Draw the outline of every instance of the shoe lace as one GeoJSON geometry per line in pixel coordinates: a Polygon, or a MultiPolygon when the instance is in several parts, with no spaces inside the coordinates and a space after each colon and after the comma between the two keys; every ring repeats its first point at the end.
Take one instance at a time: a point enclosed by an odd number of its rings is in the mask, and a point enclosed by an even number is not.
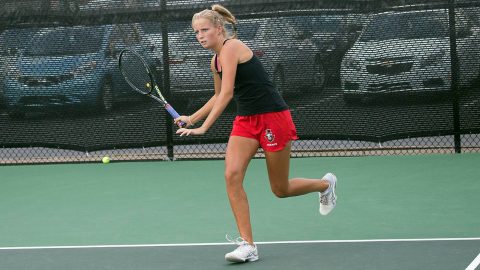
{"type": "Polygon", "coordinates": [[[234,239],[232,238],[227,234],[226,235],[226,240],[231,243],[236,245],[241,246],[247,244],[249,243],[242,238],[243,237],[238,237],[234,239]]]}
{"type": "Polygon", "coordinates": [[[323,205],[328,205],[329,203],[329,198],[330,193],[326,193],[328,194],[321,194],[320,197],[320,203],[323,205]]]}

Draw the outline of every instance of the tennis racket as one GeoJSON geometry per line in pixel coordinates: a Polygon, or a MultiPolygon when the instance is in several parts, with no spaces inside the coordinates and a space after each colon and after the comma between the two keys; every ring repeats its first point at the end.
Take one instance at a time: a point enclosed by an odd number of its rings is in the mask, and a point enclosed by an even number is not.
{"type": "MultiPolygon", "coordinates": [[[[121,51],[119,58],[119,68],[127,83],[136,91],[144,95],[147,95],[152,98],[161,103],[171,116],[175,119],[180,116],[170,104],[166,100],[163,96],[147,63],[138,52],[130,49],[125,49],[121,51]]],[[[186,123],[180,121],[177,123],[179,127],[185,127],[186,123]]]]}

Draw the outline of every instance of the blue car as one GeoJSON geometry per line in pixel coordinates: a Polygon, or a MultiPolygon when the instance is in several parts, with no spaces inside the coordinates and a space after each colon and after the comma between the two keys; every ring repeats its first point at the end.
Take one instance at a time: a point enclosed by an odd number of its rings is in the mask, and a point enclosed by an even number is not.
{"type": "Polygon", "coordinates": [[[25,28],[23,29],[10,29],[6,30],[0,34],[0,107],[3,108],[5,104],[4,95],[4,83],[11,66],[15,64],[18,57],[21,51],[25,49],[32,37],[38,30],[38,28],[25,28]]]}
{"type": "Polygon", "coordinates": [[[100,26],[85,26],[46,28],[38,31],[32,39],[30,45],[21,53],[6,79],[4,92],[7,109],[11,117],[22,117],[28,112],[56,110],[67,107],[86,108],[93,108],[97,111],[109,112],[113,109],[116,102],[125,99],[130,99],[135,95],[123,78],[118,69],[118,56],[121,50],[128,47],[141,51],[146,50],[141,38],[142,34],[140,29],[135,25],[104,25],[100,26]]]}

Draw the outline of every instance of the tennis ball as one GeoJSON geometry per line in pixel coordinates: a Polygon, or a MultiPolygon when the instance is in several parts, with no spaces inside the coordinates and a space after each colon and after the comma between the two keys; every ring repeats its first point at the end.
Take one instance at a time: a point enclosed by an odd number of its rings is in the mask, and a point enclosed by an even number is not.
{"type": "Polygon", "coordinates": [[[105,165],[106,164],[110,163],[110,158],[108,156],[104,156],[102,159],[102,161],[105,165]]]}

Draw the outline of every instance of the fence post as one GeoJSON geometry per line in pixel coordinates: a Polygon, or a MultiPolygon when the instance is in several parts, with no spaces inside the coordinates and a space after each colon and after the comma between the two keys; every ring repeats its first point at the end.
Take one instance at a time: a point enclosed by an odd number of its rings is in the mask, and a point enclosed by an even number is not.
{"type": "Polygon", "coordinates": [[[461,153],[460,125],[459,97],[459,63],[457,51],[457,45],[456,41],[457,37],[456,33],[455,16],[455,0],[448,0],[449,6],[448,4],[449,24],[450,45],[451,67],[452,78],[451,83],[451,91],[453,99],[453,115],[454,141],[455,153],[461,153]]]}
{"type": "MultiPolygon", "coordinates": [[[[168,28],[168,21],[166,15],[166,0],[161,0],[161,8],[162,12],[160,13],[161,19],[162,45],[162,52],[163,68],[162,66],[163,74],[163,86],[165,98],[168,100],[170,99],[170,74],[169,65],[168,28]]],[[[173,137],[173,130],[171,118],[169,114],[165,110],[166,118],[165,118],[167,145],[167,155],[170,160],[174,160],[173,146],[174,148],[173,137]]]]}

